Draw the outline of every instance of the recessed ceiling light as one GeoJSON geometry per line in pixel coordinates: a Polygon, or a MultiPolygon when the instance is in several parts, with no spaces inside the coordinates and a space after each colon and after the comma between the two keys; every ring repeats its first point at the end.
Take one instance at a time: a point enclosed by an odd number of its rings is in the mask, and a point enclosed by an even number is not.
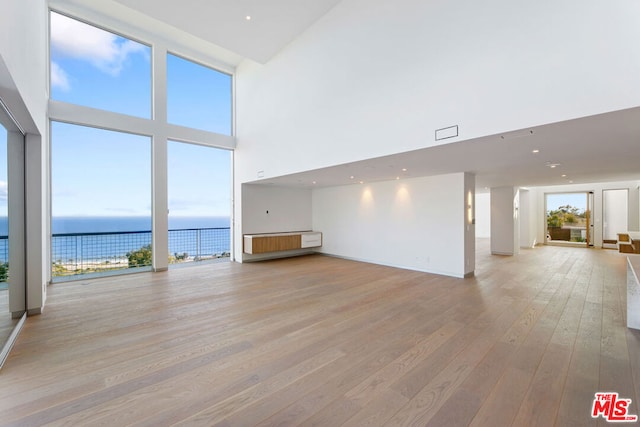
{"type": "Polygon", "coordinates": [[[532,153],[536,154],[540,152],[540,151],[539,149],[535,149],[531,151],[533,152],[532,153]]]}
{"type": "Polygon", "coordinates": [[[316,182],[317,181],[312,181],[312,185],[313,183],[315,186],[316,182]]]}
{"type": "Polygon", "coordinates": [[[570,180],[569,183],[573,183],[573,180],[570,180]]]}
{"type": "Polygon", "coordinates": [[[252,19],[250,15],[248,15],[244,18],[248,21],[250,21],[252,19]]]}
{"type": "Polygon", "coordinates": [[[350,177],[350,179],[354,179],[355,178],[352,174],[350,177]]]}
{"type": "Polygon", "coordinates": [[[402,171],[405,172],[407,171],[407,168],[402,168],[402,171]]]}
{"type": "Polygon", "coordinates": [[[363,184],[365,182],[363,181],[359,181],[360,184],[363,184]]]}
{"type": "Polygon", "coordinates": [[[550,168],[555,168],[559,166],[561,166],[561,164],[559,163],[547,162],[545,165],[550,168]]]}
{"type": "Polygon", "coordinates": [[[565,174],[560,175],[563,177],[564,177],[568,176],[565,174]]]}
{"type": "Polygon", "coordinates": [[[401,178],[398,176],[397,175],[396,180],[399,180],[401,178]]]}

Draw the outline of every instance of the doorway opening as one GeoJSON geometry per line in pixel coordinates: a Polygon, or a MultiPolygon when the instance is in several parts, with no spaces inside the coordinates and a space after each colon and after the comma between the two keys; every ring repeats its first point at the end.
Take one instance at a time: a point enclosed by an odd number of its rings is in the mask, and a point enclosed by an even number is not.
{"type": "Polygon", "coordinates": [[[603,191],[603,249],[618,249],[619,233],[623,234],[628,232],[628,189],[609,189],[603,191]]]}
{"type": "Polygon", "coordinates": [[[593,192],[577,192],[575,193],[549,193],[545,195],[546,229],[545,243],[581,247],[586,247],[593,246],[593,227],[591,215],[591,211],[593,204],[593,192]]]}

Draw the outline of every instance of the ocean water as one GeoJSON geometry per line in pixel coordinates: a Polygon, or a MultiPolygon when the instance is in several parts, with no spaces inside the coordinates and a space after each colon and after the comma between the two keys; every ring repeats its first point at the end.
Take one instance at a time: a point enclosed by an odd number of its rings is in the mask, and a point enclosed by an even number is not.
{"type": "MultiPolygon", "coordinates": [[[[53,217],[52,222],[52,260],[67,262],[74,260],[94,261],[126,257],[126,253],[140,248],[151,243],[151,217],[53,217]],[[89,233],[114,233],[108,234],[93,235],[89,233]]],[[[230,250],[230,217],[169,217],[169,254],[194,257],[221,254],[230,250]]],[[[8,236],[8,222],[6,217],[0,217],[0,236],[8,236]]],[[[7,252],[0,238],[0,261],[6,261],[7,252]]]]}
{"type": "MultiPolygon", "coordinates": [[[[150,217],[52,217],[52,234],[71,233],[116,232],[143,231],[150,231],[152,225],[150,217]]],[[[230,221],[229,217],[169,217],[169,229],[214,228],[229,227],[230,221]]]]}
{"type": "MultiPolygon", "coordinates": [[[[112,232],[151,230],[151,217],[52,217],[52,234],[71,233],[112,232]]],[[[169,217],[169,229],[204,228],[230,227],[230,217],[169,217]]],[[[8,218],[0,215],[0,236],[7,236],[8,232],[8,218]]]]}

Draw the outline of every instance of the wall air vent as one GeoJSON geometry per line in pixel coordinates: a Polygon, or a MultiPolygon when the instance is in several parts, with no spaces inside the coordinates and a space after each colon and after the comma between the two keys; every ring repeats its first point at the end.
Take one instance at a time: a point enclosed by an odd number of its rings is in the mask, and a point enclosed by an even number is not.
{"type": "Polygon", "coordinates": [[[458,125],[448,127],[444,128],[438,129],[435,132],[435,140],[437,141],[450,138],[457,137],[458,135],[458,125]]]}

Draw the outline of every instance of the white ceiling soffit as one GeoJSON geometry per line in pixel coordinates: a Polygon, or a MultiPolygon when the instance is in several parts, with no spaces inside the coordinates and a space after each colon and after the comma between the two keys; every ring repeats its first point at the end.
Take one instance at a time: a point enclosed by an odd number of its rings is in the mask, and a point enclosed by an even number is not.
{"type": "Polygon", "coordinates": [[[429,176],[450,173],[470,172],[476,174],[476,188],[507,186],[538,186],[640,180],[640,107],[535,127],[412,151],[278,177],[259,179],[253,183],[260,184],[309,188],[354,184],[429,176]]]}
{"type": "Polygon", "coordinates": [[[113,0],[119,3],[202,39],[260,63],[266,62],[337,4],[340,0],[186,0],[177,1],[157,0],[113,0]]]}

